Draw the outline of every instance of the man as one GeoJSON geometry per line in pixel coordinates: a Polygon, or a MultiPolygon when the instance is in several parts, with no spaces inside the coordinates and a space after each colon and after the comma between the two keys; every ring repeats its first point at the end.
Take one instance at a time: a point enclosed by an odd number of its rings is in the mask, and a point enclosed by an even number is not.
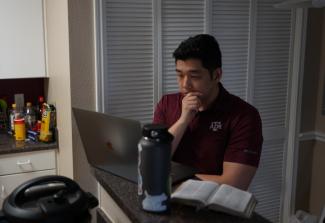
{"type": "Polygon", "coordinates": [[[220,82],[222,76],[220,47],[214,37],[206,34],[201,34],[184,40],[173,53],[175,59],[177,79],[180,93],[166,95],[159,101],[154,114],[154,123],[159,123],[167,125],[170,133],[174,136],[172,147],[173,160],[197,168],[199,172],[196,176],[201,179],[225,183],[246,191],[258,167],[263,139],[261,121],[258,111],[253,107],[238,97],[233,95],[226,91],[220,82]]]}

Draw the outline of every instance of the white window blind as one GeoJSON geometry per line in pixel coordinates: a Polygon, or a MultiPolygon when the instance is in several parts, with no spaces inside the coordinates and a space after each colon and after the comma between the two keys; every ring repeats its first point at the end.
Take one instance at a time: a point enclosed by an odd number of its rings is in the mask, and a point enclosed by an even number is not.
{"type": "Polygon", "coordinates": [[[259,202],[257,206],[255,211],[272,222],[280,222],[282,202],[283,189],[282,185],[285,181],[283,173],[284,159],[285,150],[284,149],[284,139],[279,139],[277,140],[265,140],[263,144],[263,150],[260,162],[260,165],[257,171],[253,181],[249,189],[257,198],[259,202]]]}
{"type": "Polygon", "coordinates": [[[260,0],[256,2],[258,7],[257,14],[256,56],[255,77],[255,85],[254,104],[258,107],[263,119],[263,124],[265,128],[280,127],[284,128],[286,124],[286,111],[288,84],[288,69],[290,44],[291,26],[291,15],[290,10],[281,10],[271,7],[274,3],[280,1],[260,0]]]}
{"type": "Polygon", "coordinates": [[[162,46],[162,93],[164,94],[178,91],[178,87],[176,79],[175,64],[174,58],[172,56],[173,51],[175,50],[181,41],[187,38],[204,32],[204,0],[195,0],[191,1],[183,0],[162,0],[162,8],[161,12],[162,18],[162,28],[161,32],[162,34],[161,38],[162,46]]]}
{"type": "Polygon", "coordinates": [[[211,23],[212,27],[211,31],[218,41],[219,42],[222,54],[222,64],[223,76],[221,81],[227,90],[245,100],[246,98],[248,60],[249,38],[249,24],[250,14],[249,16],[250,1],[246,0],[214,0],[212,3],[212,19],[211,23]]]}
{"type": "Polygon", "coordinates": [[[258,109],[261,115],[263,125],[264,139],[261,161],[261,165],[257,173],[251,186],[251,191],[256,194],[260,202],[256,210],[264,216],[274,222],[280,222],[282,203],[282,198],[284,193],[283,186],[285,182],[284,167],[285,167],[284,158],[286,155],[286,117],[288,96],[289,58],[291,34],[291,11],[286,9],[282,10],[274,8],[273,4],[280,2],[276,0],[257,0],[257,5],[256,28],[256,48],[255,52],[256,56],[255,65],[253,102],[258,109]]]}
{"type": "Polygon", "coordinates": [[[223,57],[223,75],[222,82],[227,89],[232,93],[250,102],[259,110],[262,119],[264,136],[263,150],[259,169],[251,185],[250,189],[256,196],[259,201],[256,211],[273,222],[279,222],[281,213],[281,198],[283,194],[282,187],[284,180],[283,172],[285,151],[285,129],[286,119],[288,83],[288,71],[291,28],[291,13],[287,10],[277,10],[272,5],[279,1],[261,0],[256,1],[228,0],[213,0],[211,14],[211,31],[218,41],[219,41],[223,57]],[[253,92],[252,98],[248,98],[247,92],[253,92]],[[250,74],[253,76],[250,84],[249,82],[250,74]]]}
{"type": "Polygon", "coordinates": [[[103,42],[104,88],[104,111],[117,116],[135,119],[142,121],[143,123],[150,122],[154,105],[153,100],[153,37],[152,0],[107,0],[102,2],[103,42]]]}

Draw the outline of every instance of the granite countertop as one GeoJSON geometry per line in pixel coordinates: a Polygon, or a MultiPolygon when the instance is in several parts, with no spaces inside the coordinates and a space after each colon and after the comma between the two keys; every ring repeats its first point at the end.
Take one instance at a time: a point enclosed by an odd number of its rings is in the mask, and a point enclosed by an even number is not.
{"type": "Polygon", "coordinates": [[[99,169],[94,168],[91,170],[98,181],[124,212],[132,222],[144,223],[148,222],[165,223],[163,222],[174,223],[197,223],[202,222],[207,223],[211,222],[234,223],[269,223],[271,222],[256,213],[254,213],[250,219],[246,219],[228,215],[219,212],[204,210],[196,211],[194,207],[172,203],[171,208],[171,212],[168,214],[155,214],[143,211],[138,203],[137,186],[138,185],[131,182],[99,169]]]}
{"type": "Polygon", "coordinates": [[[24,152],[35,151],[41,150],[56,149],[58,148],[58,143],[56,142],[49,143],[35,142],[30,141],[26,142],[21,142],[17,141],[11,136],[5,133],[0,133],[0,155],[24,152]]]}

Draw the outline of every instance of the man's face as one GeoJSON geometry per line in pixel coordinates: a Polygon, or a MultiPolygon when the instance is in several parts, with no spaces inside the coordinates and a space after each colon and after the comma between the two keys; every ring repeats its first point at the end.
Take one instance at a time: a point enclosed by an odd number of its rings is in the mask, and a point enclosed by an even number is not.
{"type": "Polygon", "coordinates": [[[217,90],[217,83],[219,82],[221,75],[221,69],[217,68],[211,76],[210,73],[207,69],[203,67],[201,61],[197,59],[189,59],[185,60],[176,60],[176,71],[179,88],[180,92],[185,95],[190,92],[199,92],[203,95],[200,98],[205,101],[213,92],[217,90]]]}

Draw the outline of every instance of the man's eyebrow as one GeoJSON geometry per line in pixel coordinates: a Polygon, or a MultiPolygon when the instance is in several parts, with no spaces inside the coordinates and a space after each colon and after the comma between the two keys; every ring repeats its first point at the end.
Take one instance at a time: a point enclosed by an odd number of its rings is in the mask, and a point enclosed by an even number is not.
{"type": "Polygon", "coordinates": [[[199,72],[201,70],[199,69],[193,69],[189,70],[189,72],[199,72]]]}
{"type": "MultiPolygon", "coordinates": [[[[188,72],[198,72],[201,70],[199,69],[192,69],[190,70],[186,71],[188,72]]],[[[177,69],[174,70],[177,72],[183,72],[181,70],[177,69]]]]}

